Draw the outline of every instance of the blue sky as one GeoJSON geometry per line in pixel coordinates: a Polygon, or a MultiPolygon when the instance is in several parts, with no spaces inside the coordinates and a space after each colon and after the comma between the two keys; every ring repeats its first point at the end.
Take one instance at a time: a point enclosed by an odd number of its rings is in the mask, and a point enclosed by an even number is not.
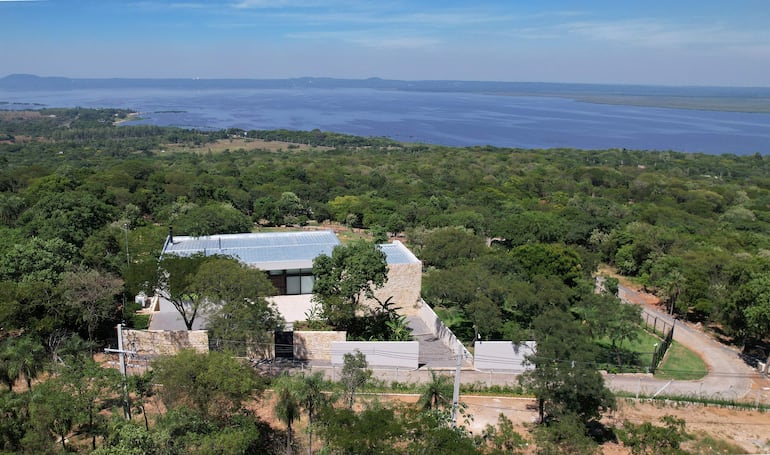
{"type": "Polygon", "coordinates": [[[77,77],[152,77],[261,78],[315,76],[362,78],[485,80],[680,85],[737,85],[770,86],[770,0],[676,0],[658,1],[562,0],[388,1],[368,2],[348,0],[231,0],[164,2],[157,1],[67,0],[15,1],[0,0],[0,76],[16,73],[77,77]]]}

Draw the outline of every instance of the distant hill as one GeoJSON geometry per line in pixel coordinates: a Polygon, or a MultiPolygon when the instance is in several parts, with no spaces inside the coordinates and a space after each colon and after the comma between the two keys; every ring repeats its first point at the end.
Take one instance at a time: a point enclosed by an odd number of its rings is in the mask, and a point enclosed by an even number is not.
{"type": "Polygon", "coordinates": [[[57,90],[127,88],[204,89],[285,88],[356,88],[423,91],[529,94],[593,95],[680,96],[770,96],[770,88],[730,87],[688,87],[596,84],[476,81],[431,80],[411,81],[375,78],[361,79],[345,79],[318,77],[309,77],[282,79],[195,79],[105,78],[84,78],[44,77],[26,74],[13,74],[0,78],[0,89],[13,90],[57,90]]]}
{"type": "Polygon", "coordinates": [[[770,87],[694,87],[596,84],[436,80],[408,81],[376,78],[362,79],[343,79],[319,77],[309,77],[282,79],[203,79],[91,78],[44,77],[26,74],[14,74],[0,78],[0,90],[17,91],[55,91],[101,89],[163,89],[168,90],[251,89],[366,89],[429,92],[469,93],[504,95],[555,96],[596,103],[750,112],[770,112],[770,87]]]}

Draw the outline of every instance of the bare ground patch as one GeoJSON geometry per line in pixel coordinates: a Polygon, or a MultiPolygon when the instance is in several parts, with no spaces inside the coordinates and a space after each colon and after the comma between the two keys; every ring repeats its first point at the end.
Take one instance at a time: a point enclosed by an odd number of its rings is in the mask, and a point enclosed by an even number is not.
{"type": "Polygon", "coordinates": [[[231,138],[227,139],[222,139],[215,142],[198,146],[192,146],[185,144],[167,144],[164,151],[179,152],[202,153],[221,153],[225,151],[248,150],[255,150],[275,152],[284,151],[330,150],[332,147],[314,146],[303,144],[279,141],[268,141],[260,139],[240,138],[231,138]]]}

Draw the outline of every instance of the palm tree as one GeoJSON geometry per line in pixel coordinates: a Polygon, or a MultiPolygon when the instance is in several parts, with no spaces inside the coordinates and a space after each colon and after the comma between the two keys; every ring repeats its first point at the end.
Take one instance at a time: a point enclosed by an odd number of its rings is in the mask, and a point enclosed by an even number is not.
{"type": "Polygon", "coordinates": [[[423,409],[428,410],[450,407],[452,401],[451,397],[452,393],[452,386],[449,376],[437,374],[431,369],[431,381],[423,385],[419,401],[418,402],[423,409]]]}
{"type": "Polygon", "coordinates": [[[301,375],[303,386],[300,391],[301,397],[300,401],[308,416],[308,455],[311,455],[312,443],[313,418],[321,408],[327,404],[329,400],[323,393],[321,389],[324,383],[323,372],[317,372],[310,375],[301,375]]]}
{"type": "Polygon", "coordinates": [[[27,386],[27,390],[31,392],[31,383],[45,367],[46,359],[45,347],[30,336],[25,336],[16,340],[13,351],[14,353],[13,358],[19,373],[24,376],[27,386]]]}
{"type": "Polygon", "coordinates": [[[292,448],[292,425],[295,420],[299,419],[300,415],[300,407],[301,407],[299,390],[302,386],[302,383],[292,376],[284,375],[277,378],[273,383],[273,388],[277,395],[277,400],[274,407],[276,415],[279,420],[287,425],[287,440],[286,453],[290,455],[293,453],[292,448]]]}
{"type": "Polygon", "coordinates": [[[672,269],[663,279],[664,290],[669,303],[669,314],[673,315],[676,303],[686,283],[687,279],[678,269],[672,269]]]}
{"type": "Polygon", "coordinates": [[[20,371],[18,369],[18,365],[15,361],[15,350],[11,340],[5,340],[0,347],[0,381],[7,385],[9,391],[13,391],[13,386],[20,375],[20,371]]]}

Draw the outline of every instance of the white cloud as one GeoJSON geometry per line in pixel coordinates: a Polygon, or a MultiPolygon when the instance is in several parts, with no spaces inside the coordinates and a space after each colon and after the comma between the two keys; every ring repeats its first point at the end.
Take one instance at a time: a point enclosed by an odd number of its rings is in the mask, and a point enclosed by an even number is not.
{"type": "Polygon", "coordinates": [[[358,46],[370,48],[391,49],[423,49],[436,46],[442,43],[440,39],[427,36],[411,35],[400,33],[387,34],[350,31],[343,32],[304,32],[288,34],[286,38],[313,41],[327,41],[331,40],[344,42],[358,46]]]}
{"type": "Polygon", "coordinates": [[[682,24],[651,20],[639,19],[639,20],[579,22],[566,23],[560,26],[567,35],[575,35],[594,40],[620,43],[645,47],[688,48],[695,47],[718,48],[739,45],[770,44],[770,35],[765,31],[737,30],[726,27],[720,24],[682,24]]]}
{"type": "Polygon", "coordinates": [[[300,8],[313,7],[330,6],[330,2],[307,0],[244,0],[232,4],[233,7],[237,9],[256,9],[279,8],[300,8]]]}

